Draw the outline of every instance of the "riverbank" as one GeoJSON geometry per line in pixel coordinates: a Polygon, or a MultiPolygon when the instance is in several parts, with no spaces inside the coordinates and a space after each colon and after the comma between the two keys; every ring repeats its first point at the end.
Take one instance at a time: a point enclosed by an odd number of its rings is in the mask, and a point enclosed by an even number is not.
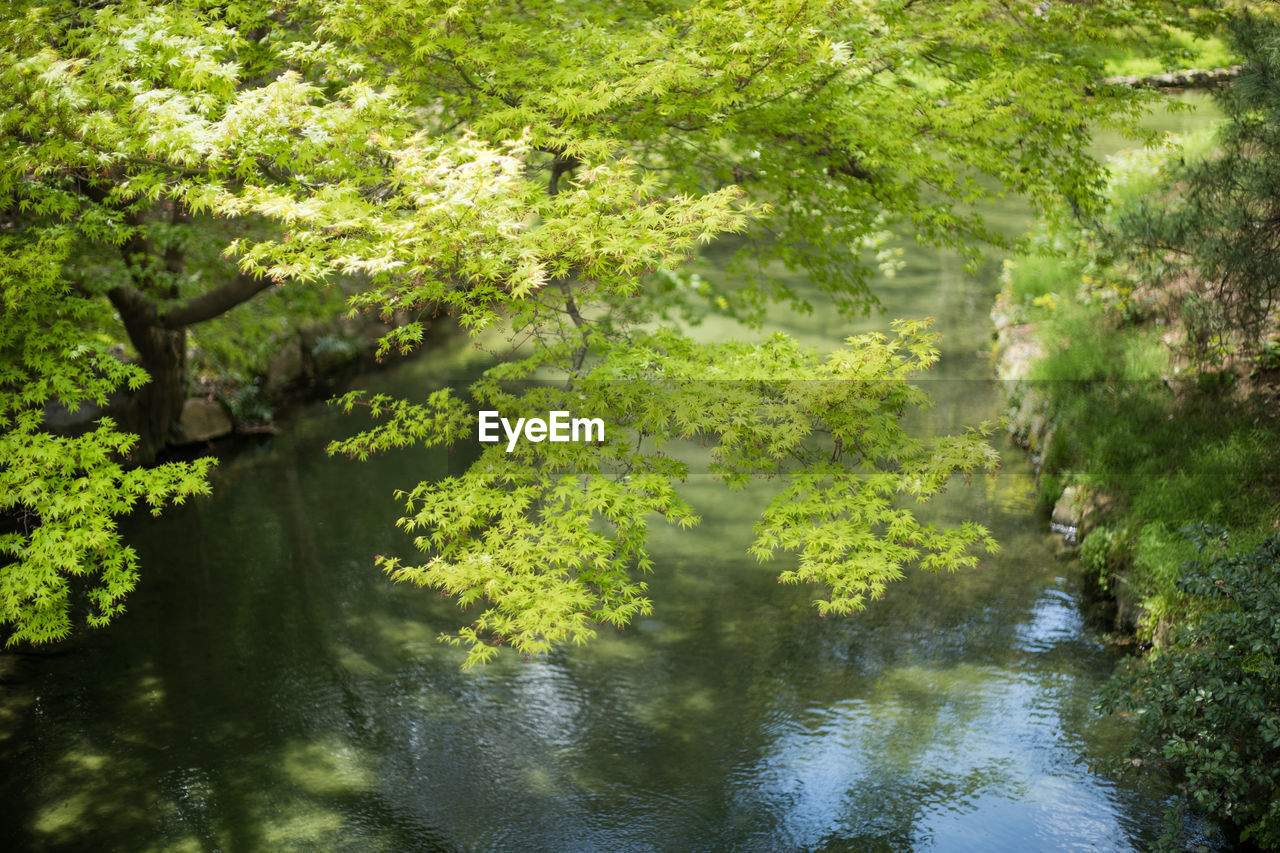
{"type": "Polygon", "coordinates": [[[1250,841],[1267,850],[1280,845],[1280,736],[1276,735],[1280,666],[1280,475],[1280,365],[1278,337],[1249,340],[1243,333],[1206,338],[1202,331],[1222,292],[1175,262],[1192,254],[1161,246],[1154,259],[1134,260],[1141,247],[1129,230],[1159,218],[1158,205],[1181,205],[1190,168],[1217,155],[1214,136],[1204,136],[1114,159],[1110,206],[1089,222],[1066,216],[1040,225],[1030,252],[1008,263],[993,312],[995,369],[1004,383],[1010,433],[1036,463],[1038,503],[1082,564],[1093,597],[1109,601],[1115,638],[1146,651],[1120,670],[1104,695],[1104,709],[1135,720],[1133,743],[1111,770],[1154,774],[1175,783],[1181,795],[1170,813],[1168,843],[1179,846],[1185,820],[1195,812],[1218,822],[1229,844],[1250,841]]]}
{"type": "Polygon", "coordinates": [[[1009,432],[1038,465],[1038,504],[1079,555],[1100,590],[1117,605],[1114,629],[1160,646],[1173,625],[1195,615],[1199,604],[1177,588],[1180,567],[1194,556],[1194,548],[1180,530],[1189,525],[1208,524],[1223,528],[1237,545],[1247,548],[1278,528],[1280,487],[1273,474],[1280,434],[1274,403],[1280,384],[1280,364],[1240,351],[1208,368],[1179,354],[1187,333],[1176,293],[1140,280],[1135,270],[1113,254],[1100,234],[1121,219],[1127,206],[1145,197],[1166,158],[1201,156],[1206,140],[1155,152],[1138,152],[1116,160],[1111,209],[1095,228],[1061,222],[1041,225],[1035,252],[1008,263],[993,311],[995,373],[1004,382],[1009,432]]]}
{"type": "Polygon", "coordinates": [[[248,435],[273,431],[274,420],[297,404],[328,398],[352,377],[434,349],[460,333],[460,327],[449,318],[422,322],[426,337],[408,357],[395,352],[379,353],[382,336],[408,321],[408,317],[394,317],[390,323],[375,317],[343,315],[293,328],[272,340],[270,347],[257,346],[256,357],[247,359],[239,370],[233,371],[211,359],[201,359],[192,374],[191,390],[176,431],[174,444],[179,446],[203,442],[233,434],[248,435]]]}
{"type": "MultiPolygon", "coordinates": [[[[236,436],[274,434],[276,419],[295,406],[327,398],[354,377],[436,349],[461,333],[459,325],[449,317],[421,322],[425,336],[413,353],[380,352],[381,337],[409,320],[408,316],[395,316],[389,321],[364,315],[348,316],[335,305],[329,316],[306,316],[305,321],[267,330],[236,317],[227,323],[220,319],[192,331],[187,353],[187,394],[182,411],[171,432],[167,452],[183,455],[192,448],[236,436]]],[[[73,412],[54,402],[45,411],[45,424],[50,430],[63,435],[78,435],[105,415],[128,423],[131,404],[128,392],[121,391],[104,405],[83,404],[73,412]]],[[[117,357],[128,362],[133,356],[122,341],[116,345],[117,357]]]]}

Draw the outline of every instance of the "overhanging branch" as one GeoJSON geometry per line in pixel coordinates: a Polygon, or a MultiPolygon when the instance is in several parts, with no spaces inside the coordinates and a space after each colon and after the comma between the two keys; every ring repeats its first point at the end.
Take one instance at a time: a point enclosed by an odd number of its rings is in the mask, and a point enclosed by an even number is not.
{"type": "Polygon", "coordinates": [[[216,317],[244,302],[272,285],[273,281],[269,277],[256,278],[245,273],[241,273],[221,287],[181,301],[159,312],[157,319],[160,325],[166,328],[175,329],[199,323],[216,317]]]}

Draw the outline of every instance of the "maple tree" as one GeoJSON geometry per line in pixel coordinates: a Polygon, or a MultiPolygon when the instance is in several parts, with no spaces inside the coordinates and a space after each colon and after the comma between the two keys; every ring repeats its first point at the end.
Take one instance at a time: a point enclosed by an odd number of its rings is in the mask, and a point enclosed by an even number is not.
{"type": "MultiPolygon", "coordinates": [[[[975,241],[1005,242],[984,224],[976,205],[1011,192],[1092,209],[1104,182],[1086,144],[1099,125],[1131,129],[1147,94],[1102,83],[1102,50],[1142,38],[1161,50],[1170,26],[1197,31],[1214,24],[1213,4],[1000,2],[591,2],[444,3],[431,0],[173,0],[15,0],[0,17],[0,294],[0,510],[13,521],[0,536],[0,618],[11,642],[48,640],[67,634],[70,578],[86,577],[96,624],[115,615],[139,571],[113,520],[140,500],[156,508],[206,490],[207,461],[128,469],[124,454],[145,458],[163,445],[184,395],[186,331],[273,287],[305,289],[341,279],[359,284],[350,309],[422,318],[449,313],[473,331],[495,326],[534,340],[532,349],[490,371],[471,393],[511,413],[566,408],[607,413],[612,427],[604,444],[489,448],[464,476],[407,490],[405,520],[429,555],[421,567],[386,559],[393,576],[435,586],[467,604],[486,602],[477,623],[455,638],[483,661],[495,639],[533,653],[645,612],[646,521],[654,512],[682,525],[696,518],[674,487],[686,469],[661,447],[682,440],[707,445],[714,470],[731,486],[760,475],[780,476],[784,486],[757,526],[756,556],[792,550],[800,561],[782,580],[821,584],[820,611],[852,612],[914,561],[935,569],[969,565],[991,538],[976,524],[935,531],[894,499],[929,497],[957,473],[991,468],[995,456],[978,433],[927,441],[906,436],[899,418],[925,402],[908,378],[937,358],[925,325],[904,321],[892,336],[862,336],[823,356],[784,340],[698,344],[679,333],[680,321],[712,310],[756,321],[774,300],[803,301],[764,272],[768,260],[804,270],[838,309],[865,310],[879,234],[904,223],[921,239],[975,253],[975,241]],[[68,438],[42,431],[42,410],[53,400],[71,408],[124,387],[136,393],[135,417],[68,438]],[[681,266],[699,245],[734,232],[744,237],[739,276],[723,285],[693,279],[681,266]],[[137,362],[123,365],[108,349],[128,339],[137,362]],[[535,374],[558,381],[509,390],[535,374]]],[[[461,396],[443,392],[422,403],[349,395],[387,420],[332,449],[358,455],[405,443],[467,441],[475,426],[461,396]]],[[[417,346],[424,328],[412,318],[382,339],[383,352],[417,346]]]]}

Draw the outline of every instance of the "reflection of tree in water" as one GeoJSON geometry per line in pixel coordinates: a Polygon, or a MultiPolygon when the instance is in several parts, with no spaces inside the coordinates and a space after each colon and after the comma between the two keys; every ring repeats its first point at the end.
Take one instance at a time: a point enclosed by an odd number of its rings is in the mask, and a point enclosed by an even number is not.
{"type": "Polygon", "coordinates": [[[369,709],[345,679],[328,631],[336,603],[316,569],[320,553],[293,457],[285,455],[279,468],[237,485],[236,499],[195,505],[165,523],[179,534],[162,541],[152,535],[145,590],[136,595],[138,615],[95,634],[78,655],[40,667],[30,688],[42,696],[22,712],[22,722],[9,740],[7,785],[6,802],[23,801],[13,812],[30,816],[26,823],[5,822],[13,849],[138,849],[282,849],[358,838],[362,849],[434,849],[434,830],[414,814],[398,814],[379,795],[363,739],[369,709]]]}
{"type": "MultiPolygon", "coordinates": [[[[898,647],[903,661],[914,656],[905,640],[916,630],[890,618],[869,627],[814,620],[803,600],[795,600],[768,619],[745,608],[741,619],[758,630],[726,630],[718,608],[738,613],[738,603],[728,589],[724,597],[698,597],[709,610],[701,616],[681,614],[682,628],[691,620],[699,630],[649,631],[642,626],[624,639],[498,674],[446,701],[430,686],[419,687],[422,704],[432,710],[411,753],[425,757],[459,741],[500,790],[513,792],[504,825],[522,821],[556,835],[583,838],[611,815],[653,827],[648,838],[679,839],[695,845],[747,844],[754,839],[768,849],[789,836],[796,804],[785,788],[804,771],[786,762],[788,740],[805,749],[842,755],[836,794],[821,830],[834,825],[851,838],[910,838],[923,818],[939,808],[962,809],[978,795],[1018,796],[1016,774],[1007,759],[978,756],[953,764],[937,761],[938,753],[962,752],[959,742],[992,711],[983,698],[1001,690],[1001,672],[971,665],[891,666],[859,656],[859,645],[879,630],[878,647],[898,647]],[[859,704],[867,722],[846,718],[844,735],[810,722],[811,718],[846,712],[850,696],[871,697],[859,704]],[[864,804],[871,798],[877,818],[869,824],[864,804]],[[831,739],[847,742],[843,753],[832,749],[831,739]],[[775,776],[782,793],[768,791],[775,776]]],[[[412,728],[412,711],[402,723],[386,722],[389,728],[412,728]]],[[[431,776],[430,759],[409,772],[431,776]]],[[[428,685],[434,678],[423,668],[421,681],[428,685]]]]}

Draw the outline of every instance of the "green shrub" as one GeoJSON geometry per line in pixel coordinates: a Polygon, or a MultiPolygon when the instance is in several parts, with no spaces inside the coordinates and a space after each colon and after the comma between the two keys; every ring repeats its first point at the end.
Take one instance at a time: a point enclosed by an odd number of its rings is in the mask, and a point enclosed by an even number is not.
{"type": "Polygon", "coordinates": [[[1096,578],[1102,589],[1108,589],[1110,571],[1124,567],[1132,558],[1132,546],[1129,540],[1127,529],[1106,525],[1095,528],[1087,534],[1080,544],[1079,556],[1083,567],[1096,578]]]}
{"type": "Polygon", "coordinates": [[[1040,509],[1045,512],[1051,511],[1064,489],[1063,479],[1056,474],[1045,471],[1039,478],[1037,497],[1037,504],[1040,509]]]}
{"type": "Polygon", "coordinates": [[[1252,374],[1256,376],[1259,372],[1280,369],[1280,334],[1276,334],[1260,344],[1255,359],[1255,367],[1252,374]]]}
{"type": "MultiPolygon", "coordinates": [[[[1265,849],[1280,848],[1280,536],[1271,536],[1252,551],[1235,555],[1226,550],[1223,530],[1202,526],[1184,529],[1202,559],[1185,565],[1176,584],[1182,593],[1208,601],[1214,608],[1176,630],[1170,643],[1162,652],[1134,661],[1115,676],[1104,694],[1103,707],[1108,713],[1129,712],[1137,717],[1137,740],[1117,767],[1170,773],[1183,797],[1178,809],[1190,804],[1240,837],[1265,849]]],[[[1179,844],[1176,819],[1162,843],[1172,849],[1179,844]]]]}
{"type": "Polygon", "coordinates": [[[1168,354],[1158,337],[1141,328],[1125,325],[1103,305],[1073,303],[1060,307],[1047,321],[1041,339],[1049,343],[1049,352],[1031,368],[1032,379],[1050,381],[1147,381],[1159,379],[1168,367],[1168,354]]]}

